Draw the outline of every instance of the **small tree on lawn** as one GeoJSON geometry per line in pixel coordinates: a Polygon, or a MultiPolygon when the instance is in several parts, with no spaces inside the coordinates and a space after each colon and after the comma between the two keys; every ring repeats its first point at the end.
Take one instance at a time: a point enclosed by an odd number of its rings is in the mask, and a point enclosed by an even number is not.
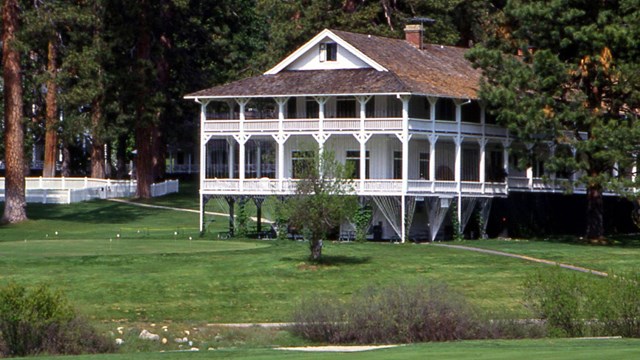
{"type": "Polygon", "coordinates": [[[358,206],[357,199],[353,194],[352,181],[345,175],[350,173],[342,164],[336,161],[333,153],[329,151],[320,151],[316,150],[304,152],[309,156],[303,161],[298,162],[295,171],[300,180],[297,184],[295,195],[287,203],[290,214],[289,219],[290,224],[307,235],[310,246],[310,260],[316,262],[320,261],[322,252],[322,241],[332,229],[336,228],[352,214],[358,206]]]}

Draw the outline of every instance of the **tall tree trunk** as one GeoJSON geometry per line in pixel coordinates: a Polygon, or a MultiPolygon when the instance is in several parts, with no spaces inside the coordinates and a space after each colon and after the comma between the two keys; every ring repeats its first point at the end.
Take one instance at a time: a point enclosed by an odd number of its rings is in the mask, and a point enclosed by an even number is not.
{"type": "Polygon", "coordinates": [[[151,31],[148,19],[149,13],[149,3],[144,0],[140,0],[140,11],[138,29],[137,28],[138,36],[136,43],[137,74],[139,83],[139,89],[136,101],[136,120],[135,137],[137,154],[135,162],[136,162],[137,197],[142,198],[151,198],[151,191],[150,187],[153,182],[153,163],[152,148],[153,132],[152,117],[148,113],[151,109],[148,108],[149,95],[151,92],[151,81],[150,81],[147,67],[151,59],[151,31]]]}
{"type": "Polygon", "coordinates": [[[599,185],[589,185],[587,192],[587,219],[586,238],[592,241],[601,241],[604,236],[603,213],[603,200],[602,187],[599,185]]]}
{"type": "Polygon", "coordinates": [[[102,121],[102,104],[99,98],[93,100],[91,118],[92,124],[92,135],[91,158],[91,178],[105,178],[106,171],[105,170],[105,159],[104,144],[100,132],[100,128],[102,121]]]}
{"type": "Polygon", "coordinates": [[[153,127],[153,142],[152,140],[153,146],[153,181],[159,181],[163,180],[165,176],[166,166],[166,145],[162,136],[162,132],[159,126],[157,125],[153,127]]]}
{"type": "Polygon", "coordinates": [[[147,198],[151,198],[151,185],[153,182],[153,174],[151,142],[152,134],[152,127],[150,126],[145,127],[138,125],[135,132],[137,153],[135,161],[136,165],[137,197],[145,199],[147,198]]]}
{"type": "Polygon", "coordinates": [[[20,54],[14,47],[15,37],[18,30],[19,11],[17,0],[5,0],[2,8],[3,30],[2,34],[3,48],[4,107],[5,134],[5,166],[6,170],[5,185],[5,204],[3,216],[1,220],[2,223],[17,223],[27,219],[26,206],[24,169],[25,165],[24,150],[24,130],[22,122],[23,115],[22,86],[20,59],[20,54]]]}
{"type": "Polygon", "coordinates": [[[58,137],[57,130],[58,126],[57,91],[56,79],[57,67],[56,63],[57,55],[57,50],[53,39],[48,42],[48,62],[47,67],[48,79],[46,85],[47,89],[46,98],[46,113],[45,126],[46,130],[45,135],[43,172],[43,177],[55,177],[56,165],[56,159],[58,144],[58,137]]]}

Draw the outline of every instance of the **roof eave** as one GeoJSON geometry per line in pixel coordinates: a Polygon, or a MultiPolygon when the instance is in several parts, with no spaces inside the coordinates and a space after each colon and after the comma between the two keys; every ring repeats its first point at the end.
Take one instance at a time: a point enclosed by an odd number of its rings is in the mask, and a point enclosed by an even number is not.
{"type": "Polygon", "coordinates": [[[189,100],[194,100],[198,103],[200,99],[214,100],[215,99],[222,99],[253,98],[278,98],[301,97],[330,96],[377,96],[413,95],[411,92],[364,92],[360,93],[309,93],[287,94],[280,94],[276,95],[272,94],[242,95],[221,95],[191,96],[187,95],[182,98],[189,100]]]}

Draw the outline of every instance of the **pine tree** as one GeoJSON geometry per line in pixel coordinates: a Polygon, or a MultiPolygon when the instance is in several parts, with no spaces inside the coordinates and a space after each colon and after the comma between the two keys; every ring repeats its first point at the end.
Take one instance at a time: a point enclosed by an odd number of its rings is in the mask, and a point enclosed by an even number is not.
{"type": "MultiPolygon", "coordinates": [[[[522,145],[524,151],[543,144],[556,152],[544,160],[548,172],[572,173],[587,190],[587,239],[599,239],[603,238],[603,191],[608,190],[623,192],[635,176],[628,176],[635,165],[639,150],[640,82],[640,36],[637,24],[640,17],[640,7],[637,0],[599,1],[580,0],[572,1],[525,1],[511,0],[505,8],[502,31],[484,45],[474,49],[468,57],[484,71],[485,79],[479,95],[494,108],[499,122],[505,125],[522,145]],[[523,56],[515,56],[518,49],[523,56]]],[[[570,188],[576,184],[569,182],[570,188]]]]}
{"type": "Polygon", "coordinates": [[[24,156],[24,138],[22,100],[22,81],[20,61],[20,54],[16,47],[16,39],[19,23],[19,9],[17,0],[4,0],[2,10],[2,29],[4,96],[5,160],[6,173],[5,184],[5,202],[4,211],[1,221],[3,223],[17,223],[27,219],[26,206],[24,169],[25,165],[24,156]]]}

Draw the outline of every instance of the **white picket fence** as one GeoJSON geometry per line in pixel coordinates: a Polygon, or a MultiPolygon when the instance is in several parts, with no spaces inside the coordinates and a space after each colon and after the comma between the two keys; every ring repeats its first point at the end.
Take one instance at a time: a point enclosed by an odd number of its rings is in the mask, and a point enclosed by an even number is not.
{"type": "MultiPolygon", "coordinates": [[[[25,179],[26,183],[26,201],[32,203],[49,203],[66,204],[96,199],[119,198],[133,197],[136,193],[136,180],[119,180],[86,178],[53,178],[31,177],[25,179]]],[[[177,193],[179,190],[179,180],[168,180],[164,182],[151,185],[151,195],[154,197],[162,196],[171,193],[177,193]]],[[[5,185],[4,178],[0,178],[0,201],[4,201],[5,185]]]]}

